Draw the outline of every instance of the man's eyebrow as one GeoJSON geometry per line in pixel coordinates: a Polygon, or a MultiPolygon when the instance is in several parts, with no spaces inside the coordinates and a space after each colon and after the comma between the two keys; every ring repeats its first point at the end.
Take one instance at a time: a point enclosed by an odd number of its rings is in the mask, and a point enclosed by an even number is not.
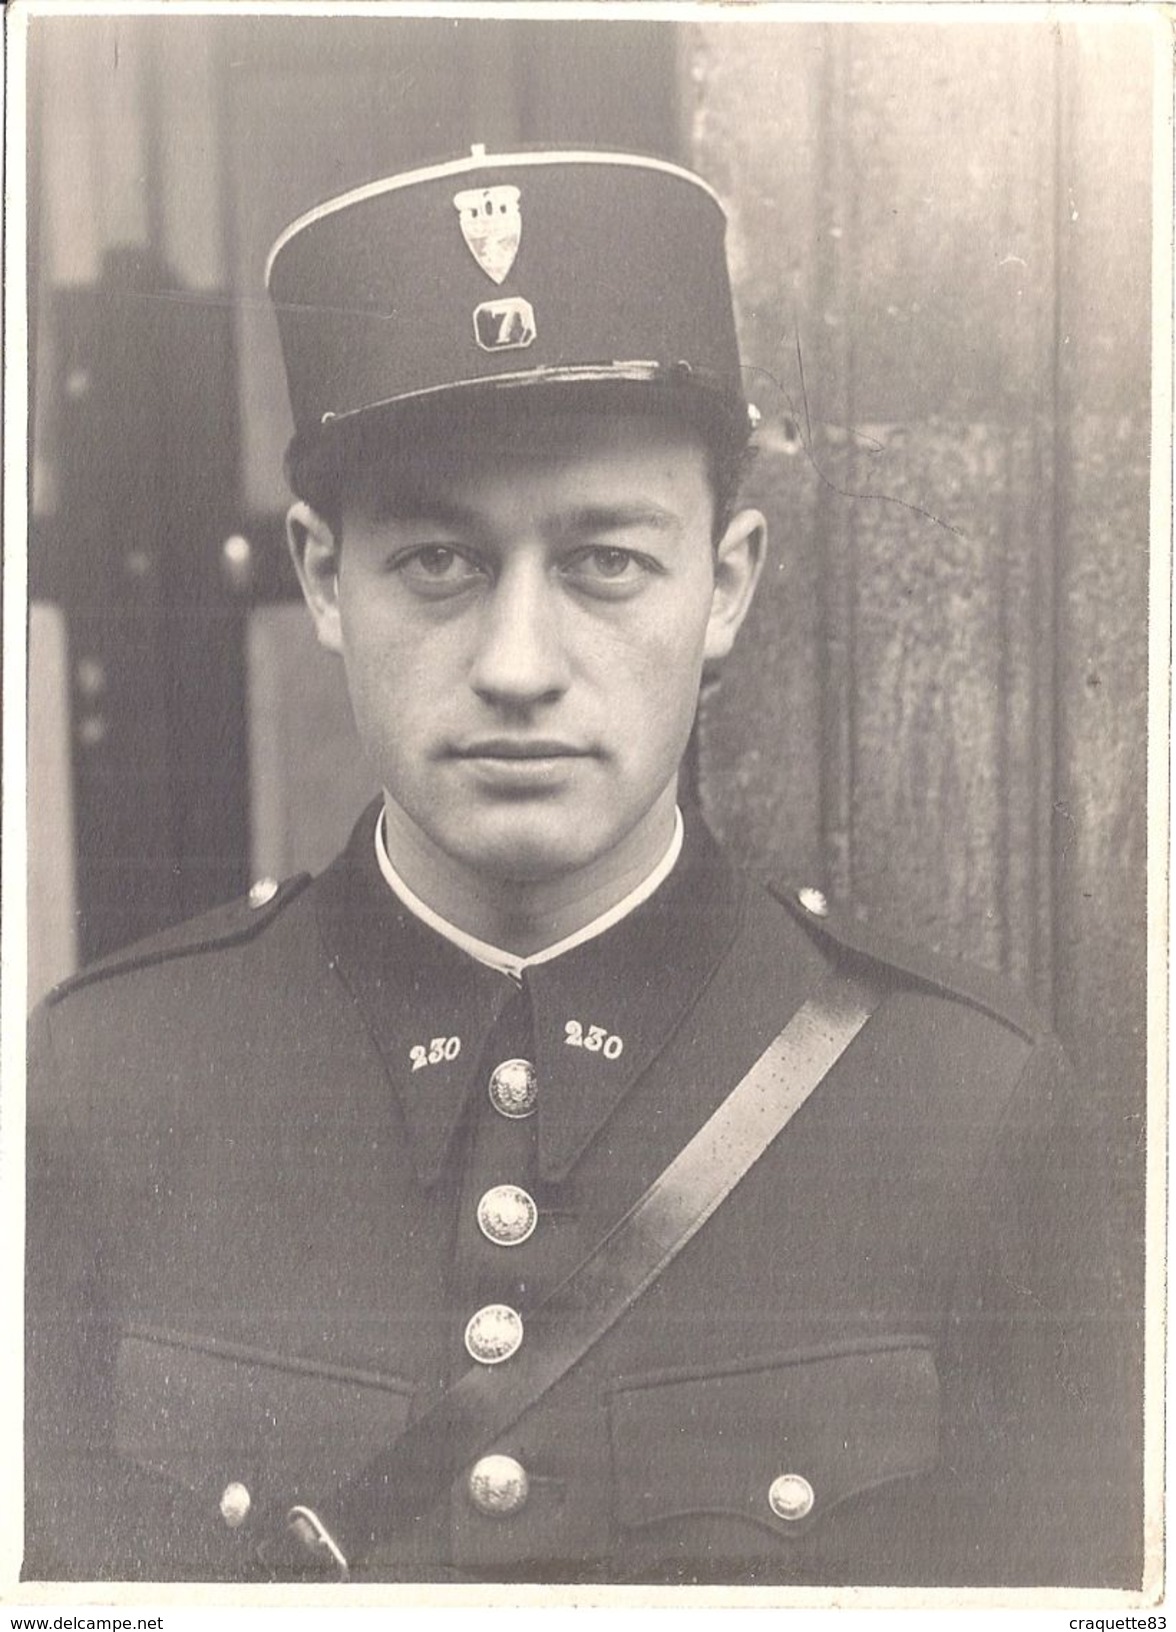
{"type": "MultiPolygon", "coordinates": [[[[548,523],[550,530],[563,536],[608,533],[639,529],[667,532],[680,530],[681,520],[675,513],[650,500],[641,499],[630,502],[585,504],[573,506],[554,515],[548,523]]],[[[475,508],[450,500],[443,495],[405,488],[397,488],[371,496],[370,507],[377,520],[391,522],[425,522],[473,533],[485,530],[485,519],[475,508]]]]}
{"type": "Polygon", "coordinates": [[[388,491],[372,494],[370,507],[376,518],[382,521],[403,522],[410,521],[429,522],[466,531],[474,531],[485,525],[476,510],[438,495],[399,487],[388,491]]]}
{"type": "Polygon", "coordinates": [[[562,513],[558,519],[560,530],[569,533],[607,533],[641,528],[667,532],[681,529],[681,519],[675,514],[652,501],[642,500],[630,503],[583,505],[562,513]]]}

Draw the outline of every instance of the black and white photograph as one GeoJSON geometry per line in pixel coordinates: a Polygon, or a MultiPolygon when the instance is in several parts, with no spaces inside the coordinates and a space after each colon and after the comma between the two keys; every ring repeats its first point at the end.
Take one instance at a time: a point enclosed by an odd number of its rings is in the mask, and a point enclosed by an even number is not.
{"type": "Polygon", "coordinates": [[[1170,26],[1152,6],[70,5],[18,0],[8,11],[4,1149],[11,1288],[23,1298],[24,1372],[5,1399],[14,1449],[3,1597],[23,1603],[201,1603],[379,1603],[484,1587],[488,1602],[671,1603],[1091,1604],[1119,1614],[1162,1604],[1165,982],[1172,168],[1170,26]]]}

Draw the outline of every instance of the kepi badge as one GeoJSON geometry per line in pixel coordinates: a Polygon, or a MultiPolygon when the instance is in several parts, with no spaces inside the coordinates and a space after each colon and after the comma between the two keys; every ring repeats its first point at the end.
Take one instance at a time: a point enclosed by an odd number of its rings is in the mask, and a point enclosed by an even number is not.
{"type": "Polygon", "coordinates": [[[504,282],[514,263],[521,239],[520,188],[510,185],[496,185],[488,187],[463,190],[454,195],[453,204],[458,211],[464,241],[482,270],[497,284],[504,282]]]}

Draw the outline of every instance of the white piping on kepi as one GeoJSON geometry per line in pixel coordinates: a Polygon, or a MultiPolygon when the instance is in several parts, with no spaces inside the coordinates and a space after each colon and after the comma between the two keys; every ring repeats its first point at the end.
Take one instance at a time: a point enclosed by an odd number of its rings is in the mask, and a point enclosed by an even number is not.
{"type": "Polygon", "coordinates": [[[319,423],[324,426],[397,404],[472,388],[496,388],[545,383],[569,384],[627,382],[648,383],[658,377],[662,366],[653,360],[594,365],[556,365],[499,375],[480,376],[418,389],[348,410],[323,412],[319,423]]]}
{"type": "Polygon", "coordinates": [[[285,228],[272,247],[266,261],[264,280],[267,290],[276,257],[286,244],[309,225],[353,204],[426,181],[448,176],[458,176],[489,165],[506,168],[585,163],[631,167],[673,175],[694,185],[712,199],[725,216],[723,205],[714,190],[697,174],[667,161],[622,153],[575,151],[487,154],[483,144],[474,144],[468,157],[412,171],[366,184],[325,202],[308,211],[285,228]]]}

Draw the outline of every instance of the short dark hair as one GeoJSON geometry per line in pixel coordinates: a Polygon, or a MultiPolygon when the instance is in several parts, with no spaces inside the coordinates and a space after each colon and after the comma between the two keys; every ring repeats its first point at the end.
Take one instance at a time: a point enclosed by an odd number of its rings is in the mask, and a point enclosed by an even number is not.
{"type": "MultiPolygon", "coordinates": [[[[455,426],[469,425],[488,410],[484,396],[477,403],[415,405],[410,413],[366,415],[352,424],[337,423],[312,440],[294,439],[287,451],[285,463],[288,482],[296,496],[311,506],[341,540],[343,497],[347,489],[410,434],[414,440],[451,433],[455,426]]],[[[703,445],[713,500],[713,539],[717,543],[734,515],[742,486],[755,453],[745,413],[724,404],[718,413],[713,404],[652,399],[646,391],[619,398],[614,384],[606,396],[580,391],[575,400],[583,408],[639,408],[669,418],[693,433],[703,445]]],[[[536,393],[513,393],[508,406],[533,413],[540,405],[536,393]]],[[[503,399],[497,392],[493,412],[502,411],[503,399]]]]}
{"type": "Polygon", "coordinates": [[[757,452],[756,444],[748,437],[736,444],[732,442],[707,444],[708,470],[714,501],[713,539],[716,545],[735,514],[743,485],[749,473],[757,452]]]}

